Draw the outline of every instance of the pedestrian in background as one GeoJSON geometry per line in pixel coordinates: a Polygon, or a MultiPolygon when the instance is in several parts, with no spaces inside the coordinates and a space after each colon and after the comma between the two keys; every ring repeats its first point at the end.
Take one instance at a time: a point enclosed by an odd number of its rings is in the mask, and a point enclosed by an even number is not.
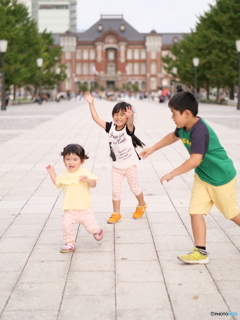
{"type": "Polygon", "coordinates": [[[163,102],[166,102],[168,98],[170,95],[170,93],[168,89],[167,88],[163,88],[162,91],[163,102]]]}
{"type": "Polygon", "coordinates": [[[178,85],[177,88],[177,93],[184,91],[185,90],[183,90],[181,85],[178,85]]]}

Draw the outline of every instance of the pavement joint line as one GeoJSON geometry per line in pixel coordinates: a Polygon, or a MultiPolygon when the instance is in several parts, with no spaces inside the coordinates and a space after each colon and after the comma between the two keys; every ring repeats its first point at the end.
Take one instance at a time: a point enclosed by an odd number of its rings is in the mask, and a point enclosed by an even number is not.
{"type": "Polygon", "coordinates": [[[151,235],[156,255],[158,259],[158,263],[160,267],[161,272],[163,279],[166,292],[167,292],[168,300],[170,304],[173,316],[173,319],[176,320],[176,316],[174,310],[172,299],[171,299],[167,285],[167,282],[163,271],[162,264],[161,264],[159,255],[157,250],[155,241],[154,240],[154,236],[151,228],[151,224],[150,224],[146,211],[146,216],[147,220],[151,235]]]}
{"type": "MultiPolygon", "coordinates": [[[[61,301],[60,302],[58,311],[56,320],[60,319],[59,318],[62,306],[65,292],[69,276],[69,275],[71,268],[73,258],[74,254],[74,252],[71,252],[70,254],[70,258],[68,270],[64,285],[62,293],[61,301]]],[[[76,237],[77,240],[78,236],[80,228],[80,223],[77,228],[76,237]]],[[[65,253],[68,254],[69,256],[69,253],[65,253]]]]}
{"type": "MultiPolygon", "coordinates": [[[[117,275],[116,273],[117,269],[116,252],[116,223],[112,225],[113,227],[113,232],[114,246],[114,250],[113,248],[114,252],[114,294],[115,310],[115,320],[117,320],[117,312],[118,308],[117,299],[117,275]]],[[[121,221],[120,222],[121,224],[121,221]]]]}
{"type": "MultiPolygon", "coordinates": [[[[39,232],[39,234],[35,242],[23,267],[21,272],[20,273],[14,286],[13,287],[13,288],[10,295],[5,304],[4,307],[0,313],[0,320],[10,300],[14,290],[18,284],[19,281],[23,273],[31,255],[41,234],[49,218],[54,207],[54,204],[52,208],[52,209],[49,214],[47,218],[46,219],[45,223],[43,225],[41,232],[39,232]]],[[[56,199],[55,204],[57,201],[56,199]]]]}
{"type": "Polygon", "coordinates": [[[215,222],[226,236],[239,252],[240,254],[240,250],[235,244],[224,229],[222,227],[220,223],[215,219],[214,215],[210,212],[209,215],[211,215],[211,216],[214,220],[215,222]]]}

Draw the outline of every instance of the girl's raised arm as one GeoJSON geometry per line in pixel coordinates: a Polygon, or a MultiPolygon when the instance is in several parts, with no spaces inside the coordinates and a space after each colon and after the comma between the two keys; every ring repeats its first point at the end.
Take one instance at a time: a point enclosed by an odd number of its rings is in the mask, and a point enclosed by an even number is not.
{"type": "Polygon", "coordinates": [[[94,104],[94,97],[89,93],[91,92],[85,92],[84,97],[87,102],[88,102],[92,118],[98,125],[105,129],[106,129],[106,121],[105,121],[100,118],[99,117],[96,111],[94,104]]]}
{"type": "Polygon", "coordinates": [[[133,132],[134,128],[133,121],[133,116],[134,112],[131,106],[127,106],[126,109],[125,113],[127,118],[127,126],[130,132],[133,132]]]}
{"type": "Polygon", "coordinates": [[[56,176],[57,176],[52,165],[48,165],[47,164],[46,169],[48,172],[50,176],[53,183],[55,184],[56,180],[56,176]]]}

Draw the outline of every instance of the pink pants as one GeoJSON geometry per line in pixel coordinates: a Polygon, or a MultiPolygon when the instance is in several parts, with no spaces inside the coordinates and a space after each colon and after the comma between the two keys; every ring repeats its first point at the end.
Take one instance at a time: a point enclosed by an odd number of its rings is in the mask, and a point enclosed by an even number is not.
{"type": "Polygon", "coordinates": [[[120,200],[121,196],[122,182],[125,176],[126,176],[129,186],[133,194],[136,196],[141,195],[142,191],[138,185],[138,174],[137,167],[138,166],[134,165],[126,169],[120,169],[113,167],[112,170],[112,199],[116,201],[120,200]]]}
{"type": "Polygon", "coordinates": [[[75,239],[73,230],[74,228],[74,224],[80,223],[80,224],[84,225],[85,228],[88,233],[93,234],[97,233],[100,229],[96,221],[95,217],[91,208],[90,209],[82,210],[68,210],[64,211],[64,214],[62,226],[63,232],[63,236],[65,243],[70,243],[68,242],[74,243],[75,239]]]}

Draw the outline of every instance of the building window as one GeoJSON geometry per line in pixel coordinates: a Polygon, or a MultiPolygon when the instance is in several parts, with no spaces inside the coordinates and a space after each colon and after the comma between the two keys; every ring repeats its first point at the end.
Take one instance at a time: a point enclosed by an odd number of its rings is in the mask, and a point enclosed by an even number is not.
{"type": "Polygon", "coordinates": [[[93,75],[95,70],[95,64],[94,63],[90,63],[90,74],[93,75]]]}
{"type": "Polygon", "coordinates": [[[77,63],[76,66],[76,72],[77,74],[81,74],[82,72],[81,63],[77,63]]]}
{"type": "Polygon", "coordinates": [[[168,79],[164,78],[162,81],[162,86],[169,86],[170,85],[170,81],[168,79]]]}
{"type": "Polygon", "coordinates": [[[141,86],[141,90],[144,91],[146,90],[146,82],[142,82],[141,86]]]}
{"type": "Polygon", "coordinates": [[[151,64],[151,72],[149,73],[153,74],[156,74],[156,63],[154,62],[152,63],[151,64]]]}
{"type": "Polygon", "coordinates": [[[151,51],[151,59],[156,59],[157,57],[157,52],[155,51],[151,51]]]}
{"type": "Polygon", "coordinates": [[[128,63],[127,66],[127,72],[128,76],[130,74],[132,74],[132,63],[128,63]]]}
{"type": "Polygon", "coordinates": [[[71,63],[66,63],[66,68],[67,66],[66,73],[67,75],[71,75],[72,71],[71,73],[71,63]]]}
{"type": "Polygon", "coordinates": [[[100,62],[102,61],[102,54],[101,45],[98,45],[97,48],[97,61],[100,62]]]}
{"type": "Polygon", "coordinates": [[[108,67],[107,73],[110,74],[115,74],[116,72],[116,67],[114,63],[110,63],[109,62],[108,67]]]}
{"type": "Polygon", "coordinates": [[[81,59],[81,51],[82,50],[78,49],[76,51],[76,59],[81,59]]]}
{"type": "Polygon", "coordinates": [[[132,59],[132,49],[127,49],[127,59],[130,59],[128,60],[132,59]]]}
{"type": "Polygon", "coordinates": [[[65,59],[71,59],[71,52],[65,52],[65,59]]]}
{"type": "Polygon", "coordinates": [[[100,31],[100,33],[103,29],[103,27],[100,23],[100,25],[98,25],[98,31],[100,31]]]}
{"type": "Polygon", "coordinates": [[[156,90],[157,89],[157,85],[156,78],[152,77],[150,80],[151,91],[152,90],[156,90]]]}
{"type": "Polygon", "coordinates": [[[138,63],[134,63],[134,73],[135,75],[139,74],[139,64],[138,63]]]}
{"type": "Polygon", "coordinates": [[[88,49],[84,49],[83,52],[83,58],[84,60],[88,60],[88,49]]]}
{"type": "Polygon", "coordinates": [[[135,60],[139,60],[139,49],[134,49],[134,58],[135,60]]]}
{"type": "Polygon", "coordinates": [[[178,43],[179,41],[178,37],[174,37],[173,42],[174,43],[178,43]]]}
{"type": "Polygon", "coordinates": [[[86,75],[88,74],[88,63],[84,63],[83,66],[83,74],[86,75]]]}
{"type": "Polygon", "coordinates": [[[92,49],[90,51],[90,60],[95,60],[95,51],[96,50],[92,49]]]}
{"type": "Polygon", "coordinates": [[[126,25],[122,24],[120,25],[120,29],[122,32],[125,31],[125,26],[126,25]]]}
{"type": "Polygon", "coordinates": [[[144,75],[146,74],[146,63],[141,63],[141,74],[144,75]]]}
{"type": "Polygon", "coordinates": [[[113,50],[108,50],[108,60],[114,60],[115,58],[115,51],[113,50]]]}
{"type": "Polygon", "coordinates": [[[66,90],[69,90],[70,88],[70,79],[66,79],[65,82],[65,86],[66,90]]]}
{"type": "Polygon", "coordinates": [[[45,5],[39,5],[39,9],[69,9],[68,5],[49,5],[43,4],[45,5]]]}
{"type": "Polygon", "coordinates": [[[112,35],[108,35],[105,40],[106,43],[117,43],[117,41],[116,37],[112,35]]]}
{"type": "Polygon", "coordinates": [[[146,59],[146,50],[145,49],[141,49],[141,59],[146,59]]]}

